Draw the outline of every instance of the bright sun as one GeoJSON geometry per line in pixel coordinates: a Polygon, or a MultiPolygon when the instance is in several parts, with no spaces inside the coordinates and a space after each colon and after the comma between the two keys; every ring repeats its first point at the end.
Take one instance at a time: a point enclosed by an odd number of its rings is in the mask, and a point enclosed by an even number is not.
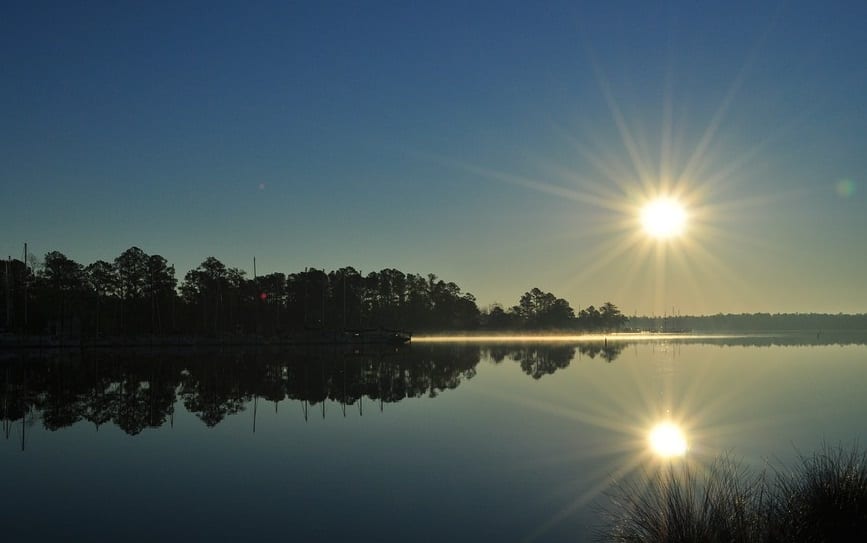
{"type": "Polygon", "coordinates": [[[674,237],[680,235],[684,230],[687,216],[683,206],[673,199],[664,198],[660,198],[647,203],[641,210],[640,217],[641,223],[646,233],[652,237],[661,239],[674,237]]]}
{"type": "Polygon", "coordinates": [[[687,450],[687,444],[686,439],[682,431],[675,425],[669,422],[659,424],[652,429],[649,435],[649,441],[651,449],[658,455],[664,457],[683,456],[687,450]]]}

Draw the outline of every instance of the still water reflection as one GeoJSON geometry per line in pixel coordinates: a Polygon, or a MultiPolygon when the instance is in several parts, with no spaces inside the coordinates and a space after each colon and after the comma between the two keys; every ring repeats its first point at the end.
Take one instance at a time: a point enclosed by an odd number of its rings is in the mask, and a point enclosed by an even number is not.
{"type": "Polygon", "coordinates": [[[754,465],[815,448],[822,440],[847,442],[867,438],[862,416],[866,412],[867,348],[860,339],[836,339],[828,345],[811,336],[545,343],[520,342],[416,344],[397,350],[303,350],[26,352],[0,359],[0,464],[5,482],[0,504],[6,519],[4,540],[75,539],[99,540],[244,539],[271,537],[300,540],[498,540],[577,541],[588,539],[598,521],[594,509],[611,482],[661,460],[654,447],[704,460],[728,451],[754,465]],[[654,425],[667,420],[666,439],[649,437],[654,425]]]}

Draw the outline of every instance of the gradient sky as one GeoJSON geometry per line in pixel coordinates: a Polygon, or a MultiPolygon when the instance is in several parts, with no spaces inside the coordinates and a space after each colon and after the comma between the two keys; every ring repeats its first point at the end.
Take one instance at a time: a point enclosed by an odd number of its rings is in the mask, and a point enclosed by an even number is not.
{"type": "Polygon", "coordinates": [[[352,265],[363,272],[391,267],[414,273],[432,272],[476,295],[481,306],[497,301],[509,306],[534,285],[568,299],[576,309],[610,299],[629,314],[820,311],[867,312],[867,31],[867,4],[860,2],[697,3],[693,2],[522,2],[237,2],[35,2],[7,3],[0,18],[0,255],[21,255],[25,240],[36,255],[57,249],[82,263],[113,258],[132,245],[166,257],[182,275],[210,255],[250,272],[256,255],[259,273],[352,265]],[[637,221],[638,209],[651,195],[673,193],[686,204],[690,220],[685,236],[667,243],[647,239],[637,221]]]}

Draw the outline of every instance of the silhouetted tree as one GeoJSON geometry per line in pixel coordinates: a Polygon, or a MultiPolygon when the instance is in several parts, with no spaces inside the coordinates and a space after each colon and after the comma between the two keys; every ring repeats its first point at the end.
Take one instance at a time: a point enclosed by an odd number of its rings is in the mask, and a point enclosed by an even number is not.
{"type": "Polygon", "coordinates": [[[607,330],[617,330],[623,327],[628,320],[615,305],[610,302],[605,302],[600,309],[599,314],[600,322],[603,328],[607,330]]]}
{"type": "Polygon", "coordinates": [[[521,322],[523,327],[530,329],[537,329],[568,328],[573,325],[574,311],[566,300],[558,298],[549,292],[544,292],[534,287],[531,291],[525,293],[521,297],[518,304],[512,308],[512,312],[517,315],[521,322]]]}
{"type": "Polygon", "coordinates": [[[84,274],[82,266],[59,252],[53,251],[46,254],[43,267],[37,278],[37,284],[45,298],[52,301],[55,308],[55,316],[57,324],[54,328],[60,336],[68,333],[68,322],[73,313],[78,317],[77,304],[74,303],[79,301],[84,289],[84,274]]]}
{"type": "Polygon", "coordinates": [[[147,272],[143,289],[145,296],[150,300],[150,311],[151,333],[159,333],[163,331],[164,321],[167,321],[166,317],[170,315],[175,301],[177,283],[174,266],[168,264],[165,258],[159,255],[151,255],[147,260],[147,272]]]}
{"type": "Polygon", "coordinates": [[[500,304],[494,304],[480,313],[480,327],[492,330],[508,330],[520,327],[520,320],[517,314],[511,311],[506,312],[500,304]]]}
{"type": "Polygon", "coordinates": [[[579,311],[578,320],[578,328],[585,330],[595,330],[600,329],[603,323],[601,314],[592,304],[586,308],[579,311]]]}
{"type": "Polygon", "coordinates": [[[256,332],[269,335],[279,334],[285,331],[286,324],[286,307],[288,300],[287,283],[285,274],[277,272],[260,277],[256,279],[254,296],[257,307],[256,318],[256,332]]]}
{"type": "Polygon", "coordinates": [[[26,319],[31,325],[35,320],[31,318],[25,319],[25,312],[29,313],[28,317],[33,314],[33,310],[40,308],[33,305],[31,301],[33,294],[34,277],[31,268],[25,265],[22,261],[15,259],[0,261],[0,308],[0,329],[12,330],[16,329],[24,330],[26,319]],[[29,306],[25,311],[25,298],[29,306]]]}
{"type": "Polygon", "coordinates": [[[196,313],[200,316],[200,331],[216,334],[220,333],[222,323],[221,318],[224,311],[224,298],[229,286],[228,272],[224,264],[214,257],[207,257],[197,268],[188,272],[185,276],[181,289],[182,296],[186,303],[197,309],[196,313]]]}
{"type": "Polygon", "coordinates": [[[322,330],[326,325],[326,307],[328,300],[329,285],[328,278],[324,271],[313,268],[309,268],[303,272],[291,274],[287,277],[287,287],[289,298],[289,309],[296,328],[322,330]]]}
{"type": "Polygon", "coordinates": [[[251,332],[255,329],[253,311],[245,311],[253,308],[252,303],[255,296],[255,286],[252,281],[245,280],[246,272],[235,267],[231,267],[226,270],[226,314],[224,322],[228,330],[234,333],[251,332]]]}
{"type": "Polygon", "coordinates": [[[145,291],[148,275],[148,255],[138,247],[130,247],[114,260],[117,277],[118,295],[121,302],[121,328],[126,332],[141,330],[144,320],[142,316],[144,307],[145,291]]]}
{"type": "Polygon", "coordinates": [[[94,321],[95,332],[98,337],[103,332],[102,323],[102,315],[105,302],[113,296],[117,290],[118,286],[118,279],[115,267],[112,264],[102,260],[99,260],[85,267],[84,274],[85,282],[95,303],[94,321]]]}
{"type": "Polygon", "coordinates": [[[364,280],[357,270],[351,267],[345,267],[328,273],[328,281],[331,286],[330,291],[329,312],[331,316],[330,321],[340,328],[357,328],[361,326],[362,312],[362,306],[364,295],[364,280]]]}

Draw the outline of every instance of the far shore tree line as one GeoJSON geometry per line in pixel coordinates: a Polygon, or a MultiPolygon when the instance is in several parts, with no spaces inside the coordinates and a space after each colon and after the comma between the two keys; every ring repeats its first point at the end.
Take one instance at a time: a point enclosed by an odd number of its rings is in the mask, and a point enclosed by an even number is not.
{"type": "Polygon", "coordinates": [[[283,336],[315,331],[385,327],[422,331],[525,331],[554,330],[571,331],[614,331],[624,328],[628,319],[610,302],[575,311],[566,300],[535,287],[521,296],[516,305],[507,308],[497,304],[480,310],[473,295],[431,273],[424,275],[407,273],[389,268],[364,274],[349,266],[330,271],[311,268],[288,274],[277,272],[253,277],[210,256],[178,281],[174,267],[163,257],[132,246],[111,262],[100,260],[83,266],[57,250],[47,253],[41,263],[4,260],[0,267],[0,331],[19,333],[91,337],[147,335],[248,335],[283,336]]]}

